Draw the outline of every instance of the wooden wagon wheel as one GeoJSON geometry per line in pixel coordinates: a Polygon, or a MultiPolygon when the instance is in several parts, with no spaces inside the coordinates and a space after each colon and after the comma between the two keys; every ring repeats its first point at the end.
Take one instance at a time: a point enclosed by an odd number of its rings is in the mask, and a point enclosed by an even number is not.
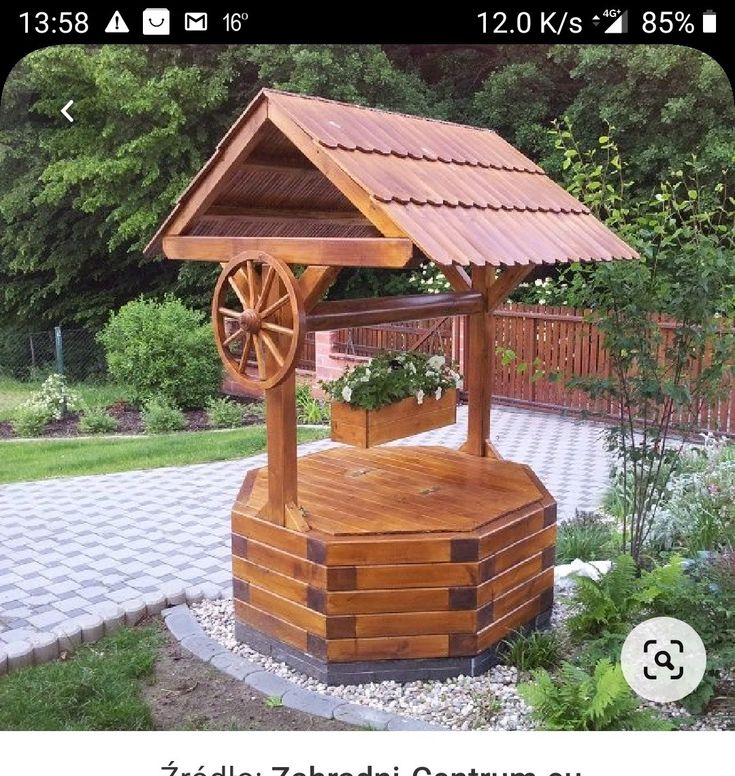
{"type": "Polygon", "coordinates": [[[269,389],[281,383],[294,369],[305,335],[305,326],[303,302],[297,282],[288,266],[282,261],[260,251],[247,251],[233,258],[223,269],[216,284],[212,306],[212,315],[216,345],[225,367],[238,383],[249,388],[269,389]],[[255,369],[248,363],[254,353],[255,369]]]}

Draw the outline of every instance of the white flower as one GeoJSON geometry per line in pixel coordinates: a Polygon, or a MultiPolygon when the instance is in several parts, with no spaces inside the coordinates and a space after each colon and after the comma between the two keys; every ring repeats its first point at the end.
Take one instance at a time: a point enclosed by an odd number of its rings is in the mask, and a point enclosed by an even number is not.
{"type": "Polygon", "coordinates": [[[455,381],[455,387],[460,391],[463,387],[463,379],[459,376],[458,376],[455,381]]]}
{"type": "Polygon", "coordinates": [[[435,392],[435,398],[437,401],[441,399],[442,393],[442,388],[438,387],[435,392]]]}
{"type": "Polygon", "coordinates": [[[428,359],[428,366],[435,370],[439,370],[445,365],[446,361],[445,357],[442,355],[434,355],[428,359]]]}
{"type": "Polygon", "coordinates": [[[415,374],[417,370],[415,364],[412,362],[408,362],[407,368],[410,370],[412,374],[415,374]]]}
{"type": "Polygon", "coordinates": [[[544,285],[544,281],[542,279],[538,278],[534,281],[535,286],[540,286],[544,285]]]}
{"type": "Polygon", "coordinates": [[[424,391],[420,388],[416,394],[417,403],[420,405],[423,403],[424,397],[424,391]]]}
{"type": "Polygon", "coordinates": [[[369,367],[366,367],[364,373],[365,377],[369,378],[371,374],[370,369],[369,367]]]}
{"type": "Polygon", "coordinates": [[[347,385],[342,388],[342,397],[344,401],[348,403],[351,401],[352,393],[352,389],[347,385]]]}

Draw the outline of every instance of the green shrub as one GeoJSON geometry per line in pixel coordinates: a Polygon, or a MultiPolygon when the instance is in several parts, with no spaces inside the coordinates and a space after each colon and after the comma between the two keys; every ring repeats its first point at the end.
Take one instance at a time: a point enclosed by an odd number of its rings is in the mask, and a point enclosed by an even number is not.
{"type": "Polygon", "coordinates": [[[181,430],[185,425],[186,421],[183,412],[173,403],[164,397],[159,397],[148,400],[145,404],[142,415],[145,433],[166,433],[181,430]]]}
{"type": "Polygon", "coordinates": [[[533,672],[533,682],[520,685],[518,689],[522,698],[533,707],[533,717],[547,730],[581,731],[632,730],[668,730],[672,728],[671,724],[638,707],[638,703],[625,679],[620,666],[607,660],[599,660],[591,674],[578,667],[566,662],[561,667],[556,677],[541,669],[533,672]]]}
{"type": "Polygon", "coordinates": [[[105,349],[109,372],[115,381],[130,386],[132,400],[140,404],[155,396],[163,396],[179,406],[186,408],[202,408],[207,400],[217,392],[221,379],[221,366],[214,343],[210,324],[204,322],[204,316],[185,307],[178,299],[167,297],[163,302],[141,299],[130,302],[114,313],[99,336],[100,341],[105,349]]]}
{"type": "Polygon", "coordinates": [[[296,398],[298,422],[303,424],[316,425],[324,425],[330,423],[330,407],[328,403],[319,400],[314,397],[312,393],[311,388],[308,384],[299,384],[296,389],[296,398]]]}
{"type": "Polygon", "coordinates": [[[111,433],[116,431],[119,425],[117,419],[108,413],[105,408],[97,406],[91,406],[84,410],[79,420],[79,430],[85,434],[111,433]]]}
{"type": "Polygon", "coordinates": [[[560,646],[557,638],[552,631],[534,631],[529,634],[517,633],[503,643],[506,649],[505,661],[522,671],[527,671],[544,668],[552,668],[558,665],[560,654],[560,646]]]}
{"type": "Polygon", "coordinates": [[[558,528],[556,548],[556,563],[570,563],[576,559],[584,561],[605,560],[617,554],[619,543],[619,538],[615,529],[611,524],[603,521],[598,516],[587,514],[579,514],[572,519],[559,523],[558,528]]]}
{"type": "Polygon", "coordinates": [[[569,632],[578,637],[596,637],[605,632],[620,632],[640,620],[646,611],[654,610],[657,604],[663,606],[665,601],[669,601],[681,588],[683,577],[683,569],[680,559],[674,557],[670,564],[637,574],[636,563],[630,555],[620,555],[613,563],[611,570],[597,579],[577,577],[573,599],[574,613],[568,620],[569,632]]]}
{"type": "Polygon", "coordinates": [[[39,436],[46,425],[53,419],[48,410],[41,406],[30,401],[28,401],[16,408],[11,423],[12,428],[18,436],[25,437],[39,436]]]}
{"type": "Polygon", "coordinates": [[[242,425],[244,414],[244,407],[240,404],[226,397],[208,399],[206,406],[207,415],[209,424],[215,428],[234,428],[242,425]]]}

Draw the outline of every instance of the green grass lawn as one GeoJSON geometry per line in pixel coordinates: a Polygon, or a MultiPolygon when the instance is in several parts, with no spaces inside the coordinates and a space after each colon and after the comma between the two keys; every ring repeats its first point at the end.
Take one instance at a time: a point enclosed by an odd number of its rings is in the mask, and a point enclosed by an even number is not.
{"type": "MultiPolygon", "coordinates": [[[[10,420],[15,407],[29,398],[32,394],[40,389],[42,381],[24,382],[12,378],[0,377],[0,422],[10,420]]],[[[70,389],[79,394],[83,403],[91,406],[98,405],[106,406],[126,398],[126,388],[113,384],[102,384],[80,383],[70,385],[70,389]]]]}
{"type": "MultiPolygon", "coordinates": [[[[266,435],[264,426],[252,426],[237,430],[218,432],[209,431],[180,433],[136,438],[56,439],[0,442],[0,483],[15,482],[85,474],[95,474],[227,460],[249,456],[263,451],[266,446],[266,435]]],[[[298,441],[303,442],[324,438],[328,435],[327,429],[298,429],[298,441]]]]}
{"type": "Polygon", "coordinates": [[[151,710],[140,696],[140,684],[152,674],[159,647],[164,641],[159,627],[147,626],[133,629],[124,629],[89,646],[82,647],[69,659],[20,670],[0,680],[0,730],[149,730],[153,728],[151,710]]]}

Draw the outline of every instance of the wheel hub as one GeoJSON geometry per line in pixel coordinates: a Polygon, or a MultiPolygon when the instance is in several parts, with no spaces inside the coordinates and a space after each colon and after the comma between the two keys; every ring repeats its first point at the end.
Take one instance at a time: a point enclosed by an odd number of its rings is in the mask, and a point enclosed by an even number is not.
{"type": "Polygon", "coordinates": [[[238,321],[240,328],[244,331],[250,334],[255,334],[260,330],[262,321],[261,320],[261,316],[253,309],[246,309],[239,316],[238,321]]]}

